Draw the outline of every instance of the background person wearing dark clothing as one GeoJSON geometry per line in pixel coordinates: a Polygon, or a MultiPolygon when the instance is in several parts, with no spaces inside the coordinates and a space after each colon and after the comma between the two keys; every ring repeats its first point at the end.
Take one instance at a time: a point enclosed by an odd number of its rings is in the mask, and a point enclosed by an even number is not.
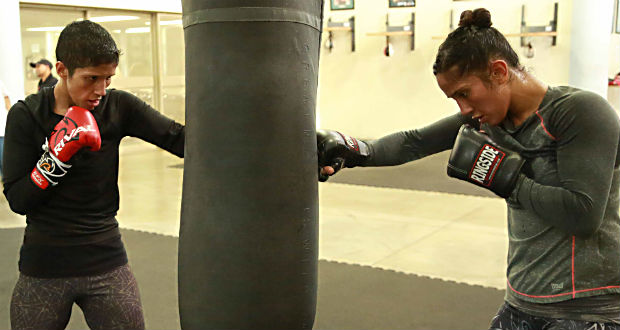
{"type": "Polygon", "coordinates": [[[119,144],[124,136],[133,136],[158,146],[180,157],[184,156],[185,127],[164,116],[130,93],[107,88],[117,68],[120,53],[110,34],[98,24],[85,20],[71,23],[61,32],[56,49],[57,71],[61,81],[53,88],[45,88],[14,105],[8,115],[5,144],[4,173],[4,193],[13,212],[26,215],[27,224],[19,261],[20,276],[13,292],[10,308],[12,329],[63,329],[69,320],[73,303],[81,307],[90,329],[143,329],[145,325],[138,287],[129,265],[116,218],[119,205],[118,175],[119,167],[119,144]]]}
{"type": "Polygon", "coordinates": [[[35,73],[40,79],[38,83],[38,92],[44,87],[52,87],[56,85],[58,81],[52,74],[52,63],[45,59],[42,59],[35,63],[31,62],[29,65],[35,69],[35,73]]]}
{"type": "Polygon", "coordinates": [[[492,330],[620,329],[620,123],[615,111],[608,102],[597,94],[570,87],[550,87],[525,71],[516,54],[502,34],[491,26],[490,13],[485,9],[463,12],[458,28],[450,33],[439,49],[434,66],[434,73],[439,86],[446,96],[455,100],[461,112],[423,128],[393,134],[368,142],[360,141],[333,131],[319,131],[317,138],[319,154],[320,177],[323,181],[342,167],[398,165],[452,148],[448,168],[448,175],[488,188],[507,201],[509,247],[507,261],[507,284],[505,301],[489,325],[492,330]]]}

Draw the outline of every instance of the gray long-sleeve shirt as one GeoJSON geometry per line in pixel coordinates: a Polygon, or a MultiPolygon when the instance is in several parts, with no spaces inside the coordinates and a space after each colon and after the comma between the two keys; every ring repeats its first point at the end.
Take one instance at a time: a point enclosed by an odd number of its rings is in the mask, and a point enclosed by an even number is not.
{"type": "MultiPolygon", "coordinates": [[[[549,88],[538,110],[517,128],[507,120],[495,127],[486,125],[482,127],[495,141],[520,153],[526,160],[517,186],[507,201],[509,244],[506,300],[516,307],[536,315],[560,318],[619,321],[620,317],[620,220],[619,214],[620,164],[619,142],[620,138],[620,123],[616,113],[606,100],[595,94],[569,87],[549,88]]],[[[474,124],[471,119],[455,114],[424,128],[392,134],[369,143],[371,155],[364,166],[397,165],[452,148],[459,127],[465,123],[474,124]]]]}

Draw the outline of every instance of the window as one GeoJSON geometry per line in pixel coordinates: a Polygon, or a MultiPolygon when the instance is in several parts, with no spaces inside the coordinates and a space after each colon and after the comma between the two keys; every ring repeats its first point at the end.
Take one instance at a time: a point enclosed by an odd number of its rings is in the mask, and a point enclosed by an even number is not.
{"type": "Polygon", "coordinates": [[[167,116],[181,123],[185,123],[185,57],[184,34],[181,21],[181,15],[163,14],[159,14],[159,36],[160,40],[159,44],[162,80],[162,107],[161,111],[167,116]]]}
{"type": "MultiPolygon", "coordinates": [[[[22,44],[22,50],[24,58],[24,90],[27,95],[37,92],[37,86],[39,79],[35,74],[34,70],[28,64],[32,62],[36,62],[42,58],[46,58],[54,65],[56,61],[55,50],[58,38],[63,28],[68,24],[84,17],[84,12],[79,10],[64,10],[48,9],[22,8],[20,13],[22,44]]],[[[54,67],[51,73],[56,77],[58,77],[54,67]]]]}
{"type": "MultiPolygon", "coordinates": [[[[110,87],[125,90],[137,96],[167,116],[184,124],[185,110],[185,57],[184,34],[180,14],[149,13],[123,10],[74,8],[66,7],[56,9],[34,5],[23,5],[21,9],[22,39],[25,74],[25,91],[27,95],[37,92],[38,78],[29,64],[44,58],[55,64],[55,49],[60,33],[65,26],[73,21],[87,18],[100,24],[110,32],[121,52],[120,62],[110,87]],[[160,23],[156,34],[152,25],[157,21],[160,23]],[[157,71],[154,62],[156,58],[159,62],[157,71]],[[156,37],[158,41],[156,47],[152,46],[156,37]],[[161,79],[156,79],[158,74],[161,79]]],[[[58,77],[54,69],[53,74],[58,77]]]]}
{"type": "Polygon", "coordinates": [[[116,74],[112,79],[111,87],[124,90],[137,96],[149,104],[154,105],[153,97],[154,93],[152,42],[151,27],[151,15],[143,13],[123,11],[97,10],[88,10],[89,20],[96,22],[104,27],[110,32],[122,54],[120,58],[116,74]]]}

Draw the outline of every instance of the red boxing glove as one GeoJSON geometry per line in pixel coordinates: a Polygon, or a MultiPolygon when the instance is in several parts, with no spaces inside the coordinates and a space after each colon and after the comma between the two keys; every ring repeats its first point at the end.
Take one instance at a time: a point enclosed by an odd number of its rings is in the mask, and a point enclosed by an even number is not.
{"type": "Polygon", "coordinates": [[[66,163],[71,159],[71,157],[81,149],[88,146],[93,151],[99,150],[101,146],[101,138],[96,120],[89,110],[75,106],[69,108],[65,116],[55,127],[50,137],[42,147],[44,152],[41,158],[31,173],[31,178],[35,184],[42,189],[46,189],[50,185],[57,185],[58,179],[65,175],[68,169],[72,166],[66,163]]]}

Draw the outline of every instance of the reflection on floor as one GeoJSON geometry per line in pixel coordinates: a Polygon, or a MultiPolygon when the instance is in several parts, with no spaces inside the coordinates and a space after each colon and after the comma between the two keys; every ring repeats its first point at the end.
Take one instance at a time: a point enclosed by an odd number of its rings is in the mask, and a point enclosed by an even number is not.
{"type": "MultiPolygon", "coordinates": [[[[496,198],[415,190],[374,187],[337,183],[322,183],[320,187],[320,232],[319,253],[320,259],[370,266],[500,289],[505,287],[505,268],[507,248],[506,213],[504,200],[496,198]]],[[[121,227],[174,236],[178,236],[182,185],[182,169],[178,166],[182,161],[174,156],[143,142],[133,139],[126,139],[121,146],[121,161],[119,182],[121,201],[118,217],[121,227]]],[[[21,227],[25,225],[24,218],[11,212],[3,196],[0,200],[0,228],[21,227]]],[[[438,168],[436,176],[445,176],[445,168],[438,168]]]]}

